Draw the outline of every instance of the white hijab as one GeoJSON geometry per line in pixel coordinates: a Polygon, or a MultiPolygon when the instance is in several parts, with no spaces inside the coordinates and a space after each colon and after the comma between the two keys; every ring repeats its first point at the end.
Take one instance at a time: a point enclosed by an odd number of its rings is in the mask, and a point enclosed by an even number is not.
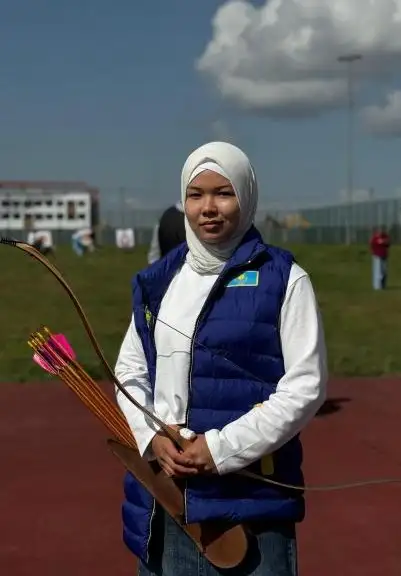
{"type": "Polygon", "coordinates": [[[181,200],[185,210],[187,186],[202,171],[209,170],[219,173],[231,182],[239,204],[240,212],[239,224],[233,236],[223,244],[208,244],[201,241],[192,230],[186,216],[185,218],[186,238],[189,249],[187,260],[192,269],[200,274],[219,274],[226,262],[231,256],[253,223],[257,207],[258,195],[257,181],[251,164],[247,156],[236,146],[223,142],[212,142],[202,146],[194,151],[187,159],[183,167],[181,177],[181,200]]]}

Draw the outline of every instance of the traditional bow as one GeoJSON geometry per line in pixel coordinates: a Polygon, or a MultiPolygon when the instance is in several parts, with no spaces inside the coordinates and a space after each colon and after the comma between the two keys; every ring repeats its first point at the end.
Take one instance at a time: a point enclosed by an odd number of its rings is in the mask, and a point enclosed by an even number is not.
{"type": "Polygon", "coordinates": [[[182,440],[179,434],[175,430],[168,426],[147,408],[142,406],[121,384],[116,377],[105,356],[97,340],[93,330],[83,308],[74,292],[55,265],[54,265],[35,248],[29,244],[25,242],[4,238],[0,238],[0,243],[17,248],[28,254],[47,268],[63,287],[71,300],[79,316],[87,334],[104,368],[106,373],[110,379],[125,397],[161,428],[166,435],[176,444],[180,447],[182,446],[182,440]]]}
{"type": "MultiPolygon", "coordinates": [[[[120,383],[106,359],[83,308],[74,292],[57,268],[35,248],[26,242],[5,238],[0,238],[0,243],[6,245],[17,248],[28,254],[47,268],[63,287],[71,300],[79,316],[87,334],[109,378],[123,395],[162,429],[165,434],[181,449],[185,446],[186,442],[177,431],[168,426],[155,415],[145,407],[140,404],[120,383]]],[[[295,485],[279,482],[245,470],[237,471],[238,474],[272,485],[293,490],[322,492],[327,491],[342,490],[372,485],[377,485],[401,483],[401,478],[385,478],[371,479],[352,482],[311,486],[309,485],[295,485]]],[[[191,338],[187,335],[182,333],[162,320],[157,320],[186,337],[191,338]]],[[[229,360],[228,361],[239,368],[233,361],[229,360]]]]}

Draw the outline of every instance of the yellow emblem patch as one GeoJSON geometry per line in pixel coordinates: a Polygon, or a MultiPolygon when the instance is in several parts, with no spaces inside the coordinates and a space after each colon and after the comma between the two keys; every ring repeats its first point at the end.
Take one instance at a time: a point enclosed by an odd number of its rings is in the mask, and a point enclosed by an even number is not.
{"type": "Polygon", "coordinates": [[[147,306],[145,309],[145,317],[148,328],[149,328],[152,318],[152,314],[148,308],[147,306]]]}

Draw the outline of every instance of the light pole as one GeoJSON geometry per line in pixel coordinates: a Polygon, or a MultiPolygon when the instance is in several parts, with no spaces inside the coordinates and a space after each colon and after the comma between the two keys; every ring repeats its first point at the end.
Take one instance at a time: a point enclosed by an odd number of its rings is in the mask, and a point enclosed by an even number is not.
{"type": "Polygon", "coordinates": [[[347,134],[347,163],[346,171],[347,175],[346,200],[346,242],[348,246],[352,242],[351,232],[350,211],[352,204],[354,181],[353,166],[354,168],[354,144],[353,140],[354,116],[354,105],[353,82],[353,65],[356,61],[360,61],[362,58],[362,54],[348,54],[337,57],[338,62],[346,64],[347,70],[348,113],[347,134]]]}
{"type": "Polygon", "coordinates": [[[119,217],[120,222],[120,226],[122,226],[122,228],[125,228],[126,216],[126,188],[124,187],[120,187],[119,190],[120,218],[119,217]]]}

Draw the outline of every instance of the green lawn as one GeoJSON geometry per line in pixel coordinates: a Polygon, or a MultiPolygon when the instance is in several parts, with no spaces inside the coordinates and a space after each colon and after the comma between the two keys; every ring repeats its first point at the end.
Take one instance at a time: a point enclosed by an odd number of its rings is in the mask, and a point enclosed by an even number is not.
{"type": "MultiPolygon", "coordinates": [[[[290,246],[300,263],[311,275],[323,313],[328,349],[331,375],[380,375],[401,373],[401,356],[398,342],[401,323],[401,268],[398,264],[401,253],[401,247],[394,247],[391,254],[389,290],[375,294],[371,289],[369,252],[364,247],[322,246],[290,246]]],[[[46,375],[32,362],[26,341],[31,331],[46,323],[53,332],[64,332],[78,352],[80,360],[94,377],[104,377],[101,367],[71,302],[57,281],[39,264],[20,251],[0,245],[1,281],[0,328],[0,381],[24,381],[46,379],[46,375]]],[[[111,248],[104,248],[84,259],[77,258],[68,247],[57,250],[56,262],[80,300],[110,363],[114,364],[118,348],[129,321],[131,312],[130,280],[134,272],[145,264],[146,249],[140,249],[130,254],[111,248]]]]}

